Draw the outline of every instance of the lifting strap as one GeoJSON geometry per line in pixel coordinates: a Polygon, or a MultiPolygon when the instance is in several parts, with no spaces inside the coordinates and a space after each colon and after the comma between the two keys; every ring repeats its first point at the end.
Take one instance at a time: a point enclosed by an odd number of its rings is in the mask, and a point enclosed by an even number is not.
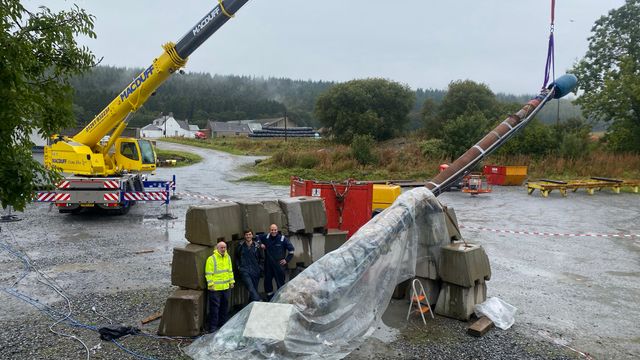
{"type": "Polygon", "coordinates": [[[545,68],[544,81],[542,86],[543,90],[547,86],[549,79],[550,74],[554,80],[555,78],[555,69],[554,46],[554,33],[555,11],[555,0],[551,0],[551,13],[550,32],[548,46],[548,50],[545,68]]]}

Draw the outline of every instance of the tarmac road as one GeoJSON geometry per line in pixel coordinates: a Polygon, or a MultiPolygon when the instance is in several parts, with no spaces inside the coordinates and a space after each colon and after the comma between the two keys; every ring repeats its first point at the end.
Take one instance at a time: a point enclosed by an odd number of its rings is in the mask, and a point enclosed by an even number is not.
{"type": "MultiPolygon", "coordinates": [[[[550,236],[498,233],[475,228],[557,233],[630,234],[640,235],[640,194],[613,194],[607,191],[590,196],[583,192],[571,193],[565,199],[555,192],[545,199],[537,193],[529,197],[523,187],[494,188],[494,193],[474,197],[460,193],[446,193],[440,196],[442,202],[455,208],[466,240],[479,242],[485,247],[492,265],[492,279],[488,283],[488,296],[497,296],[518,308],[515,325],[509,331],[494,330],[474,347],[490,346],[492,358],[512,358],[515,351],[519,358],[551,358],[543,355],[529,356],[526,349],[554,342],[603,358],[640,358],[640,307],[640,237],[617,238],[607,237],[550,236]],[[537,337],[534,342],[518,340],[521,335],[527,338],[537,337]]],[[[18,280],[17,290],[64,311],[62,297],[41,282],[33,270],[22,279],[24,264],[8,251],[25,253],[43,274],[64,290],[74,305],[73,317],[94,324],[105,321],[92,308],[114,320],[139,326],[139,320],[161,309],[170,290],[170,266],[173,247],[184,244],[184,216],[189,205],[203,203],[200,199],[184,196],[182,200],[171,202],[170,210],[178,219],[166,221],[155,218],[165,210],[156,203],[139,204],[125,216],[106,216],[96,213],[75,215],[59,213],[44,203],[28,206],[19,222],[0,224],[0,287],[7,290],[18,280]]],[[[237,166],[254,162],[255,157],[241,157],[210,150],[160,143],[161,148],[185,150],[203,155],[204,161],[186,168],[160,168],[157,178],[168,178],[176,172],[179,192],[239,200],[262,200],[288,196],[288,187],[234,181],[245,175],[237,166]]],[[[47,328],[52,323],[41,311],[0,290],[0,358],[34,359],[85,358],[85,351],[79,343],[52,335],[47,328]]],[[[91,331],[58,326],[58,330],[74,333],[92,348],[92,358],[121,359],[124,353],[109,343],[101,342],[91,331]]],[[[130,337],[124,344],[157,359],[182,357],[175,344],[130,337]]],[[[414,339],[382,345],[361,357],[414,358],[415,349],[395,353],[399,346],[413,346],[414,339]]],[[[487,353],[448,347],[450,353],[435,358],[486,357],[487,353]]],[[[460,322],[445,322],[441,318],[438,323],[465,332],[460,322]]],[[[397,302],[389,310],[404,314],[406,303],[397,302]]],[[[158,321],[142,328],[149,332],[156,332],[158,321]]],[[[390,321],[389,325],[403,328],[403,321],[390,321]]]]}

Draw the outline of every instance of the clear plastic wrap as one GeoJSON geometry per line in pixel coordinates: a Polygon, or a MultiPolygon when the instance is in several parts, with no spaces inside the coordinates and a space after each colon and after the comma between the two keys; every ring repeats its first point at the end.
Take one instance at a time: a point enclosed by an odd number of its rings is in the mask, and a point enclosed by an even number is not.
{"type": "MultiPolygon", "coordinates": [[[[352,236],[350,240],[338,249],[322,257],[280,289],[271,302],[292,305],[286,324],[285,335],[280,339],[244,336],[254,302],[232,317],[217,333],[201,337],[186,349],[186,353],[195,359],[249,359],[260,358],[297,359],[340,359],[348,354],[373,332],[387,307],[396,284],[414,277],[418,252],[437,256],[439,246],[449,242],[442,207],[433,194],[425,188],[416,188],[401,195],[393,205],[371,220],[352,236]]],[[[270,312],[264,309],[264,319],[269,319],[270,312]]]]}
{"type": "Polygon", "coordinates": [[[489,318],[494,324],[498,328],[505,330],[509,329],[515,323],[515,315],[517,308],[496,297],[492,297],[480,304],[476,304],[474,307],[474,311],[477,317],[485,316],[489,318]]]}

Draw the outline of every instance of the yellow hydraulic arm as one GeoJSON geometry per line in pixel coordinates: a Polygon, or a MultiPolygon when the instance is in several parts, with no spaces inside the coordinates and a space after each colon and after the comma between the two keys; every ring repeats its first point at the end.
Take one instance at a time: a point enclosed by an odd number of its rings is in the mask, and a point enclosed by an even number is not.
{"type": "Polygon", "coordinates": [[[71,138],[58,138],[54,144],[45,148],[45,165],[59,167],[62,171],[82,175],[110,175],[123,170],[131,171],[141,169],[128,169],[114,162],[108,152],[112,145],[116,143],[116,154],[119,150],[117,139],[126,126],[126,120],[131,113],[139,109],[167,78],[186,64],[189,55],[195,50],[235,14],[248,0],[218,0],[218,4],[175,44],[170,42],[162,46],[164,51],[158,58],[154,59],[152,64],[141,73],[105,108],[82,130],[71,138]],[[111,138],[107,146],[100,146],[100,140],[112,131],[111,138]]]}

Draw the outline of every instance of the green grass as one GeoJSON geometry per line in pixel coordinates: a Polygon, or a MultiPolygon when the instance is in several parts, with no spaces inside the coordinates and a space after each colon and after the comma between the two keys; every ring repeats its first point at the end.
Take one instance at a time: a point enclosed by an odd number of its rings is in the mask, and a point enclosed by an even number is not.
{"type": "Polygon", "coordinates": [[[161,161],[172,159],[177,161],[175,167],[189,166],[202,161],[202,157],[196,154],[191,153],[187,152],[168,150],[164,150],[156,149],[156,154],[158,158],[158,161],[163,162],[161,161]]]}

